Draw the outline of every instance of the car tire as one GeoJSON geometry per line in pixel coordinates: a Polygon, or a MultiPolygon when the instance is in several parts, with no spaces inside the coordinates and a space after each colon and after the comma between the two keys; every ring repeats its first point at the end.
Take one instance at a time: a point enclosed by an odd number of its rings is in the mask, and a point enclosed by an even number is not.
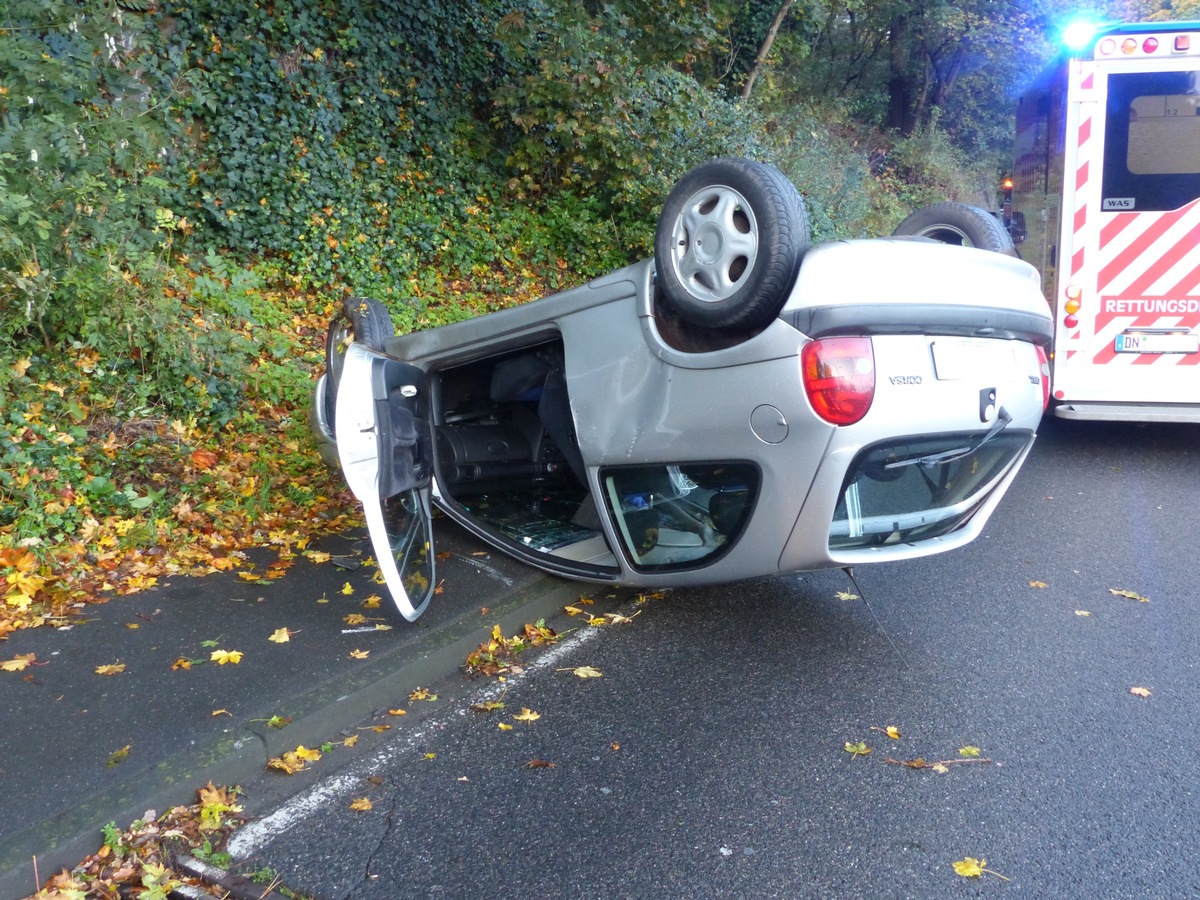
{"type": "Polygon", "coordinates": [[[978,248],[1013,256],[1017,256],[1011,237],[997,218],[980,208],[966,204],[954,202],[942,202],[919,209],[904,219],[892,235],[925,237],[944,243],[978,248]]]}
{"type": "Polygon", "coordinates": [[[345,299],[339,312],[332,320],[327,330],[325,343],[326,381],[324,400],[326,421],[332,434],[335,420],[335,402],[342,371],[345,349],[349,342],[359,342],[372,351],[385,352],[387,342],[395,333],[389,312],[381,302],[372,298],[350,297],[345,299]]]}
{"type": "Polygon", "coordinates": [[[658,292],[666,308],[691,325],[721,329],[752,329],[766,326],[778,313],[792,287],[803,256],[811,240],[805,204],[795,187],[779,169],[750,160],[729,158],[709,161],[687,172],[671,190],[658,221],[655,244],[658,292]]]}

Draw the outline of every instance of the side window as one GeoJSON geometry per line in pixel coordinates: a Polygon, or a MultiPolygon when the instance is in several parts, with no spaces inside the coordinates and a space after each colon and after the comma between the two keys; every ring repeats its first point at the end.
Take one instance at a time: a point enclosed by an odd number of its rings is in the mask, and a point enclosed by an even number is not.
{"type": "Polygon", "coordinates": [[[690,463],[674,465],[607,468],[600,471],[601,485],[625,553],[636,567],[650,570],[694,567],[714,560],[734,544],[744,530],[758,494],[760,474],[756,466],[746,463],[690,463]]]}

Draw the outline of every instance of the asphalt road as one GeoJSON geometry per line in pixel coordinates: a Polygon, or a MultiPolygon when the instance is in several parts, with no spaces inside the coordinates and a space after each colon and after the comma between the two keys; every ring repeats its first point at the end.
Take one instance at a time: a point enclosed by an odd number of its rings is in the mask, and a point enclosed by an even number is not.
{"type": "Polygon", "coordinates": [[[970,547],[937,558],[859,570],[864,600],[838,597],[856,590],[842,573],[821,573],[687,592],[620,606],[632,623],[580,629],[505,684],[449,678],[423,718],[414,717],[354,761],[273,810],[271,777],[247,786],[256,820],[233,847],[239,860],[275,869],[291,887],[324,898],[461,897],[998,897],[1200,897],[1197,724],[1200,720],[1200,557],[1195,536],[1200,495],[1200,429],[1050,422],[1025,469],[981,539],[970,547]],[[966,857],[986,860],[989,873],[967,880],[951,866],[966,857]],[[942,772],[888,762],[956,760],[942,772]],[[480,714],[469,707],[491,698],[504,709],[480,714]],[[603,675],[582,680],[572,670],[591,665],[603,675]],[[524,706],[540,715],[534,722],[513,720],[524,706]],[[853,756],[845,747],[862,741],[871,754],[853,756]],[[350,802],[365,796],[373,808],[352,812],[350,802]],[[963,747],[979,747],[981,757],[960,756],[963,747]]]}

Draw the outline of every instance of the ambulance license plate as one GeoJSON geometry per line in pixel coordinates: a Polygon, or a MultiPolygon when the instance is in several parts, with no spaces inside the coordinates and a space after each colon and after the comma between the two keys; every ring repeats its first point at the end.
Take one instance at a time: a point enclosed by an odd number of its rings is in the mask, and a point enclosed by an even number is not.
{"type": "Polygon", "coordinates": [[[1200,334],[1184,331],[1158,332],[1131,332],[1116,334],[1114,348],[1117,353],[1162,354],[1188,354],[1200,352],[1200,334]]]}

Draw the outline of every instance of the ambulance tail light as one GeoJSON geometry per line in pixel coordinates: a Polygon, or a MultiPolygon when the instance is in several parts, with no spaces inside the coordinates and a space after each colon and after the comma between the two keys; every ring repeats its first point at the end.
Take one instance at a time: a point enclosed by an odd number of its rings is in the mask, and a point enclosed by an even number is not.
{"type": "Polygon", "coordinates": [[[1045,349],[1040,345],[1036,346],[1043,401],[1043,413],[1048,409],[1051,393],[1051,382],[1049,361],[1045,349]]]}
{"type": "Polygon", "coordinates": [[[1067,314],[1064,320],[1064,325],[1074,329],[1078,324],[1077,314],[1081,308],[1082,304],[1081,302],[1082,290],[1079,286],[1072,284],[1067,286],[1064,292],[1066,299],[1063,305],[1063,310],[1067,314]]]}
{"type": "Polygon", "coordinates": [[[807,396],[817,414],[826,421],[836,425],[850,425],[862,420],[872,405],[875,387],[875,374],[872,341],[867,337],[839,337],[814,340],[804,347],[801,354],[802,377],[807,396]]]}

